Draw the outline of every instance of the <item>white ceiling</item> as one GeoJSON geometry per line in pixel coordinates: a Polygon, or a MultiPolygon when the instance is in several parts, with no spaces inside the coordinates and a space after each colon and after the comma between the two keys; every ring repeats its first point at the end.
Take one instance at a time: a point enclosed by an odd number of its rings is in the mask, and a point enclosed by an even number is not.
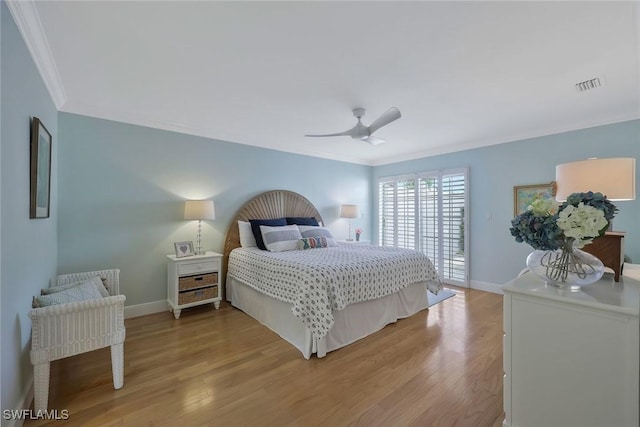
{"type": "Polygon", "coordinates": [[[637,2],[324,2],[104,1],[100,2],[30,1],[9,4],[59,110],[290,152],[369,165],[377,165],[604,124],[640,118],[639,15],[637,2]],[[342,132],[356,124],[351,109],[359,106],[368,109],[363,122],[367,125],[391,106],[399,108],[403,117],[375,133],[390,142],[376,146],[346,137],[305,139],[304,134],[342,132]],[[598,76],[604,84],[594,91],[578,92],[574,84],[598,76]]]}

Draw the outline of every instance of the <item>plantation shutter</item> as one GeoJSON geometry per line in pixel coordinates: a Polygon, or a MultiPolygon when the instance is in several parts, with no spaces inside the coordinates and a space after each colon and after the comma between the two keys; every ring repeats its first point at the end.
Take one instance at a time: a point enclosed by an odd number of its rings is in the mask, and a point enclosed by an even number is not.
{"type": "Polygon", "coordinates": [[[416,178],[411,178],[405,179],[400,177],[395,179],[383,181],[379,182],[379,241],[382,246],[392,246],[405,248],[416,249],[416,233],[417,224],[416,211],[417,195],[415,190],[416,184],[416,178]]]}
{"type": "Polygon", "coordinates": [[[466,282],[467,270],[467,264],[465,258],[465,232],[466,178],[464,173],[454,173],[452,174],[443,174],[441,179],[442,199],[442,232],[441,236],[443,264],[440,273],[443,279],[452,282],[466,282]]]}
{"type": "Polygon", "coordinates": [[[427,255],[433,262],[443,281],[468,287],[468,230],[465,230],[467,214],[467,169],[453,170],[428,172],[417,175],[382,179],[379,183],[379,240],[381,245],[407,248],[419,250],[427,255]]]}
{"type": "Polygon", "coordinates": [[[439,272],[441,271],[440,260],[438,255],[440,251],[439,247],[440,223],[440,218],[438,214],[439,195],[438,180],[437,176],[423,176],[420,179],[420,209],[419,213],[420,221],[420,250],[430,258],[439,272]]]}
{"type": "Polygon", "coordinates": [[[403,248],[413,249],[417,249],[416,244],[416,228],[417,224],[416,215],[416,203],[417,199],[416,188],[416,179],[409,179],[407,180],[402,180],[397,183],[397,203],[396,207],[397,217],[397,222],[396,229],[397,233],[395,246],[403,248]]]}
{"type": "Polygon", "coordinates": [[[379,241],[381,246],[394,246],[395,226],[395,181],[388,181],[379,183],[379,241]]]}

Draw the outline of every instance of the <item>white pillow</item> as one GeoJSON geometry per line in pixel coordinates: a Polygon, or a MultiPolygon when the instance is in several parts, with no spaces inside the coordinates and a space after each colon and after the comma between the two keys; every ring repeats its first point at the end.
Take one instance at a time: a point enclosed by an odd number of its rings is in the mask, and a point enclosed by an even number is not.
{"type": "Polygon", "coordinates": [[[333,239],[333,237],[329,229],[319,226],[298,226],[301,234],[303,238],[316,237],[323,237],[333,239]]]}
{"type": "Polygon", "coordinates": [[[95,276],[91,278],[92,279],[69,283],[62,285],[41,289],[41,295],[47,295],[60,292],[80,285],[86,283],[94,283],[96,287],[103,297],[111,296],[105,287],[103,281],[99,276],[95,276]]]}
{"type": "Polygon", "coordinates": [[[277,226],[268,226],[260,225],[261,234],[267,250],[275,252],[297,250],[298,240],[302,238],[297,225],[277,226]]]}
{"type": "Polygon", "coordinates": [[[240,243],[242,247],[257,247],[257,245],[251,226],[250,222],[246,221],[239,221],[238,222],[240,243]]]}
{"type": "Polygon", "coordinates": [[[58,292],[47,295],[36,296],[34,299],[34,307],[42,307],[59,304],[82,301],[94,299],[99,299],[103,297],[94,282],[88,281],[77,286],[58,292]]]}

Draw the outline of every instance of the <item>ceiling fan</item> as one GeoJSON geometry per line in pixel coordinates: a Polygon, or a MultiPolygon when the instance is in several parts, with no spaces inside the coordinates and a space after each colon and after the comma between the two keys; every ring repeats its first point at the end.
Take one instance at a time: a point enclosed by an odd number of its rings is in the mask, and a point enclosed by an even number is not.
{"type": "Polygon", "coordinates": [[[346,131],[338,133],[317,135],[304,135],[307,137],[322,137],[345,136],[350,136],[355,139],[359,139],[367,142],[373,145],[377,145],[386,142],[386,140],[371,136],[376,130],[400,118],[401,114],[397,108],[392,107],[371,123],[370,127],[362,124],[361,119],[365,114],[366,110],[363,108],[353,108],[353,115],[357,118],[358,122],[354,127],[346,131]]]}

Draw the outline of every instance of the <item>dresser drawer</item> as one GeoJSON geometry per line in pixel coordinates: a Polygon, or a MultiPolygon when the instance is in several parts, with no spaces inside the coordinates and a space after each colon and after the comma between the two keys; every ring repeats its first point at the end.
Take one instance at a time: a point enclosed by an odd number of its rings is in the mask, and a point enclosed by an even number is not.
{"type": "Polygon", "coordinates": [[[178,304],[182,305],[214,298],[218,297],[218,285],[207,288],[196,289],[192,291],[180,292],[178,299],[178,304]]]}
{"type": "Polygon", "coordinates": [[[188,275],[192,275],[204,272],[208,272],[219,271],[220,265],[220,260],[211,260],[201,261],[195,260],[193,261],[183,261],[178,264],[178,276],[188,275]]]}
{"type": "Polygon", "coordinates": [[[182,291],[195,288],[199,288],[207,286],[214,285],[218,284],[218,275],[217,271],[212,273],[207,273],[196,275],[180,277],[178,281],[179,283],[179,291],[182,291]]]}

